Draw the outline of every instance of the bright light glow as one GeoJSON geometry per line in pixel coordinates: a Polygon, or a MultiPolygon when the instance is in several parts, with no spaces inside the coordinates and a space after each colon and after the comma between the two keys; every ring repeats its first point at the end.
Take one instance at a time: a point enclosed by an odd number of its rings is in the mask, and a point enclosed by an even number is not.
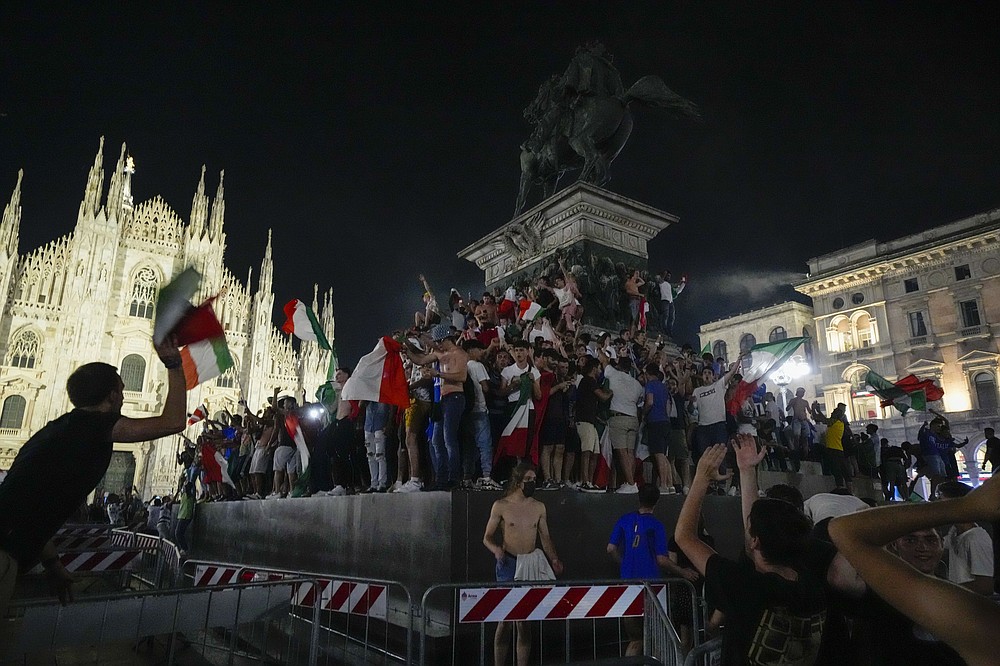
{"type": "Polygon", "coordinates": [[[796,380],[808,375],[812,372],[811,368],[801,355],[795,355],[790,358],[780,367],[769,375],[770,379],[780,386],[786,386],[796,380]]]}

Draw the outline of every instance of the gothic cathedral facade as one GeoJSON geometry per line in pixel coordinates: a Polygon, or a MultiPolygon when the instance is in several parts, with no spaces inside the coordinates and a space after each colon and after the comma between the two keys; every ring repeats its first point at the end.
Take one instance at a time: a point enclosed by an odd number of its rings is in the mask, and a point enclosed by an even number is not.
{"type": "MultiPolygon", "coordinates": [[[[275,328],[271,236],[269,232],[255,289],[251,287],[252,269],[243,282],[225,266],[226,235],[224,229],[225,208],[222,173],[214,200],[205,195],[205,167],[193,198],[191,216],[186,224],[159,195],[135,206],[132,195],[133,163],[123,143],[105,198],[103,138],[91,171],[73,231],[23,255],[18,247],[22,171],[0,224],[0,470],[7,470],[22,444],[49,421],[71,408],[64,389],[69,374],[82,363],[101,360],[118,367],[125,386],[124,415],[139,417],[159,414],[165,398],[166,374],[151,345],[157,289],[186,267],[194,266],[203,276],[199,300],[218,295],[213,307],[225,329],[235,366],[219,377],[188,392],[188,412],[203,404],[213,416],[225,409],[238,414],[241,398],[252,408],[260,408],[275,389],[285,394],[312,393],[325,379],[331,354],[306,341],[294,348],[291,339],[275,328]]],[[[116,492],[135,485],[144,497],[173,492],[179,470],[174,459],[181,441],[179,436],[135,444],[116,445],[112,463],[100,489],[116,492]]],[[[331,341],[333,337],[332,289],[323,294],[321,305],[315,287],[312,306],[331,341]]]]}

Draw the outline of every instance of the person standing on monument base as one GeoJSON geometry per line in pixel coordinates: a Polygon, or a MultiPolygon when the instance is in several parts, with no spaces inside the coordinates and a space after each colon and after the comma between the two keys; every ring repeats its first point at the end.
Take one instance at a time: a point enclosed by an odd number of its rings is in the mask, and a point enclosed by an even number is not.
{"type": "Polygon", "coordinates": [[[457,484],[462,472],[461,467],[459,430],[466,403],[464,384],[468,374],[468,354],[456,344],[457,338],[446,324],[438,324],[431,331],[432,351],[426,354],[409,343],[405,344],[406,353],[412,362],[421,365],[434,364],[430,372],[431,376],[440,379],[440,387],[442,419],[435,422],[431,445],[432,462],[435,468],[435,485],[439,490],[449,489],[457,484]]]}
{"type": "Polygon", "coordinates": [[[629,327],[629,333],[633,332],[638,328],[639,322],[639,310],[642,297],[641,287],[646,283],[640,276],[639,270],[634,268],[629,268],[629,275],[624,284],[625,294],[628,300],[630,318],[629,327]]]}
{"type": "Polygon", "coordinates": [[[40,561],[56,594],[63,603],[72,599],[72,577],[61,564],[51,539],[100,481],[109,466],[114,442],[128,443],[148,441],[179,433],[186,427],[186,389],[180,354],[171,337],[156,347],[156,351],[167,370],[168,388],[163,411],[159,416],[138,419],[122,416],[124,384],[116,368],[105,363],[95,362],[82,365],[71,374],[67,382],[67,392],[74,409],[49,423],[33,435],[21,448],[0,488],[0,617],[8,604],[19,571],[27,571],[40,561]]]}
{"type": "MultiPolygon", "coordinates": [[[[496,577],[498,582],[529,581],[548,581],[563,573],[564,567],[558,556],[547,526],[546,506],[532,497],[536,488],[537,476],[534,466],[521,462],[512,471],[509,488],[505,496],[493,503],[482,543],[496,558],[496,577]],[[497,544],[495,537],[498,529],[502,529],[502,541],[497,544]],[[541,550],[536,546],[540,540],[541,550]]],[[[532,639],[530,624],[518,621],[515,625],[516,635],[516,664],[526,666],[529,661],[532,639]]],[[[500,622],[497,627],[494,642],[494,663],[498,666],[508,663],[510,622],[500,622]]]]}

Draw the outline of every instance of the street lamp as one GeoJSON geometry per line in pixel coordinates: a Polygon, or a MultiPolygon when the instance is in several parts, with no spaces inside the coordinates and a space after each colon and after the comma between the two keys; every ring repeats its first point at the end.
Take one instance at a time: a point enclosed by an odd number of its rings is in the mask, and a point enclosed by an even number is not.
{"type": "Polygon", "coordinates": [[[811,373],[812,369],[801,355],[794,355],[787,360],[784,364],[770,374],[769,378],[779,386],[782,404],[782,414],[787,413],[787,397],[786,390],[789,384],[811,373]]]}

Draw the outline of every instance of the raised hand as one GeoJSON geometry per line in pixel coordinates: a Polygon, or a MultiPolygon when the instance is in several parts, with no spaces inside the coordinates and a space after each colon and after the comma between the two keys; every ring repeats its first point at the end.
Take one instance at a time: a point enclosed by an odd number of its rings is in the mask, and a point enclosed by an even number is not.
{"type": "Polygon", "coordinates": [[[734,449],[736,454],[737,464],[740,470],[749,470],[755,468],[765,456],[766,449],[762,447],[758,452],[756,440],[752,435],[745,433],[737,434],[734,444],[734,449]]]}
{"type": "Polygon", "coordinates": [[[708,448],[702,455],[697,466],[696,475],[705,479],[709,482],[726,481],[732,476],[731,472],[723,474],[718,470],[724,461],[726,455],[727,449],[725,444],[717,444],[708,448]]]}

